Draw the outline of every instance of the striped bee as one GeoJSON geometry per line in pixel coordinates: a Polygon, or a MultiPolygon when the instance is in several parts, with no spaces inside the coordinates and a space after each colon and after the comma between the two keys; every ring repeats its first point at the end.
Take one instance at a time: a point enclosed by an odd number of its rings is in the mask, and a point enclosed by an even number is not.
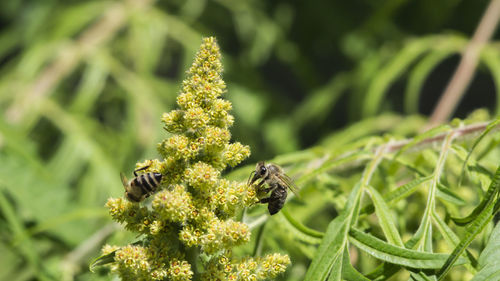
{"type": "Polygon", "coordinates": [[[137,172],[143,170],[147,169],[150,165],[134,170],[134,174],[135,178],[134,178],[129,181],[123,173],[120,173],[121,178],[123,185],[125,189],[125,196],[129,201],[134,202],[140,202],[154,193],[159,185],[161,181],[162,177],[162,173],[151,172],[138,175],[137,176],[137,172]]]}

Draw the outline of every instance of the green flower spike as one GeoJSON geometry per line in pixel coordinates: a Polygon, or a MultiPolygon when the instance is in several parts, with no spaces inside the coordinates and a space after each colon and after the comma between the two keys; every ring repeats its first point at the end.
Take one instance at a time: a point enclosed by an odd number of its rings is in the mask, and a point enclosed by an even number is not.
{"type": "Polygon", "coordinates": [[[144,172],[159,172],[164,176],[156,194],[152,195],[151,206],[141,203],[133,203],[123,198],[110,198],[106,204],[113,219],[124,225],[126,229],[143,235],[144,239],[139,243],[122,247],[106,246],[102,250],[106,257],[115,256],[111,267],[112,271],[125,280],[261,280],[273,278],[285,270],[290,261],[288,256],[277,254],[254,258],[239,258],[233,256],[231,249],[250,240],[250,229],[246,224],[234,220],[236,214],[246,207],[258,202],[255,189],[243,183],[230,181],[220,178],[221,172],[228,166],[235,166],[250,155],[249,147],[238,142],[229,144],[231,136],[228,129],[235,119],[229,114],[231,103],[220,98],[227,88],[221,76],[222,70],[219,47],[213,37],[205,38],[188,73],[177,101],[179,108],[163,115],[164,129],[172,135],[160,143],[157,148],[164,161],[152,160],[137,164],[137,168],[149,166],[144,172]],[[200,254],[208,258],[199,259],[200,254]]]}

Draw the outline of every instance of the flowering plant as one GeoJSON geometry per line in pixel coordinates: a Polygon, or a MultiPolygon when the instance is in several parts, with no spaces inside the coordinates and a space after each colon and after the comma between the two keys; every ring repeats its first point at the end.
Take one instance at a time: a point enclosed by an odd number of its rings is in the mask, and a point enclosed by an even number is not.
{"type": "Polygon", "coordinates": [[[136,164],[138,168],[148,167],[144,171],[162,173],[162,179],[158,192],[153,195],[151,206],[147,207],[144,203],[133,203],[124,198],[110,198],[106,204],[113,219],[129,230],[143,235],[144,239],[139,243],[120,247],[107,245],[103,247],[103,256],[113,257],[111,269],[124,280],[259,280],[272,278],[285,270],[290,261],[288,255],[272,254],[262,257],[234,257],[231,249],[249,241],[251,233],[247,224],[234,220],[235,215],[245,207],[258,202],[255,188],[244,183],[231,181],[221,178],[221,172],[228,166],[235,166],[250,155],[249,147],[238,142],[230,143],[230,133],[228,129],[235,119],[228,113],[232,103],[220,98],[227,88],[221,76],[222,70],[219,47],[213,37],[205,38],[188,73],[177,101],[179,108],[163,115],[162,119],[166,131],[173,134],[158,145],[158,151],[163,160],[151,160],[136,164]]]}

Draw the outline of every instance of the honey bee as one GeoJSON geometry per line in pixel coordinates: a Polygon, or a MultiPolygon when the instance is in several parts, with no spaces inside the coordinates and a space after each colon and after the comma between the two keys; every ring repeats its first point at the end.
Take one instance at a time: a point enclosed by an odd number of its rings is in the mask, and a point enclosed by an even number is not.
{"type": "Polygon", "coordinates": [[[123,173],[120,173],[121,178],[123,185],[125,189],[125,196],[129,201],[134,202],[140,202],[155,192],[162,179],[162,174],[154,172],[145,173],[137,176],[137,172],[143,170],[147,169],[150,165],[144,167],[137,169],[133,172],[135,177],[129,181],[123,173]]]}
{"type": "Polygon", "coordinates": [[[261,190],[261,188],[265,183],[269,186],[261,191],[267,193],[271,191],[270,197],[260,199],[259,203],[268,203],[268,210],[271,216],[280,211],[283,207],[287,197],[287,188],[289,188],[297,195],[298,191],[297,187],[291,178],[285,174],[282,168],[275,164],[267,164],[263,161],[257,163],[255,171],[252,172],[246,185],[251,185],[258,180],[262,179],[257,185],[257,190],[261,190]]]}

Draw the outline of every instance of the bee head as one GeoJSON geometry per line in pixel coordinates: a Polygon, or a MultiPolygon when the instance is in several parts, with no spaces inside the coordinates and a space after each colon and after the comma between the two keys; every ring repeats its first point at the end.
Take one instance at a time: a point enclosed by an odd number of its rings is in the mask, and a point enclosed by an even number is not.
{"type": "Polygon", "coordinates": [[[258,163],[256,167],[256,174],[257,174],[262,178],[266,177],[268,173],[268,170],[264,162],[262,161],[258,163]]]}
{"type": "Polygon", "coordinates": [[[251,181],[249,177],[249,185],[251,185],[257,180],[260,178],[264,178],[267,177],[268,173],[268,170],[264,162],[262,161],[257,163],[255,171],[252,172],[250,176],[251,177],[251,181]],[[253,174],[253,178],[252,176],[253,174]]]}

